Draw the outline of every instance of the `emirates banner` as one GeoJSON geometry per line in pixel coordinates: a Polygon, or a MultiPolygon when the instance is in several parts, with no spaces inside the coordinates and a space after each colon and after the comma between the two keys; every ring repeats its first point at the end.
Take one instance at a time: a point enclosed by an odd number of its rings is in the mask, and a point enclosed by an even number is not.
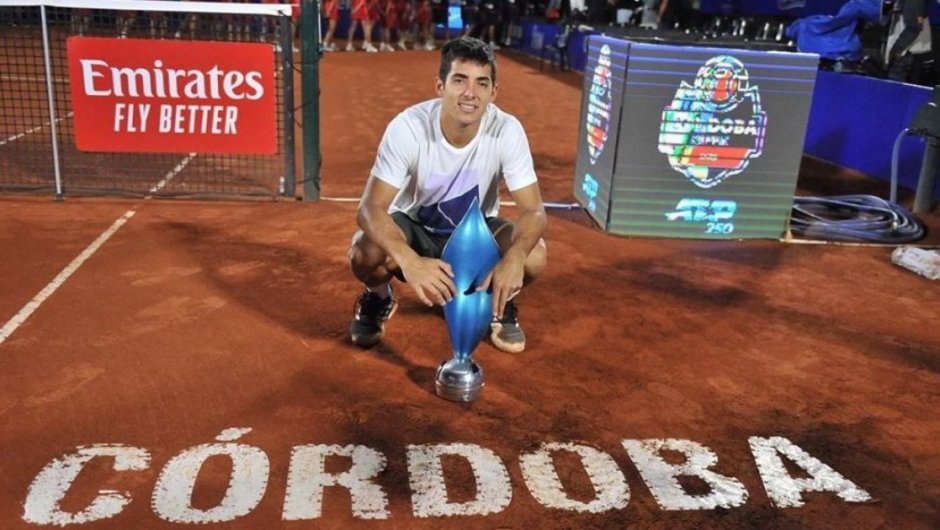
{"type": "Polygon", "coordinates": [[[271,44],[176,41],[69,37],[67,46],[76,146],[81,151],[112,152],[216,153],[233,154],[275,154],[277,150],[274,53],[271,44]]]}

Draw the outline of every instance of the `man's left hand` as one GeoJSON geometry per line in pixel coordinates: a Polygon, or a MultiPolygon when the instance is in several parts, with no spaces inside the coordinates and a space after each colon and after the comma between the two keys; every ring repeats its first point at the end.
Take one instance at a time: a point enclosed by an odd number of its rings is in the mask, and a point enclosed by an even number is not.
{"type": "Polygon", "coordinates": [[[506,303],[521,290],[523,285],[525,256],[515,252],[509,251],[497,264],[476,291],[483,291],[492,287],[492,299],[493,315],[497,318],[502,318],[506,303]]]}

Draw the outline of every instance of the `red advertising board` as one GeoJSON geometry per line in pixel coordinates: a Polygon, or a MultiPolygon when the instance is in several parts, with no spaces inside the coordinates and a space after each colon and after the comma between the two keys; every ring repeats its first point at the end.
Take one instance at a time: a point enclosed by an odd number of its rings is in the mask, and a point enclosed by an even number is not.
{"type": "Polygon", "coordinates": [[[214,153],[239,154],[276,154],[277,148],[274,51],[270,44],[178,41],[69,37],[67,45],[76,146],[81,151],[114,152],[214,153]]]}

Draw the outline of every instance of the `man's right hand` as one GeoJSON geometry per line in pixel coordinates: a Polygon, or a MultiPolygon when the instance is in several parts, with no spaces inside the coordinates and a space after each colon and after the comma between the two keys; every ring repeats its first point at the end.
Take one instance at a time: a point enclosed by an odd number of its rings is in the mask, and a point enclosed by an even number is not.
{"type": "Polygon", "coordinates": [[[451,267],[448,263],[439,259],[416,257],[406,263],[401,264],[402,275],[421,300],[428,306],[435,304],[443,305],[453,299],[456,293],[456,288],[453,282],[454,275],[451,267]]]}

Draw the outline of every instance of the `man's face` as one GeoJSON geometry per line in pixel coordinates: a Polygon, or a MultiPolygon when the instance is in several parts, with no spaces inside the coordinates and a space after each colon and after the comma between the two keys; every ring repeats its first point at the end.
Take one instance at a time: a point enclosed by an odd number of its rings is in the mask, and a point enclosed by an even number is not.
{"type": "Polygon", "coordinates": [[[446,80],[442,81],[438,78],[436,85],[437,94],[443,99],[443,118],[464,126],[469,126],[479,122],[488,104],[495,99],[497,91],[496,85],[492,80],[491,65],[482,65],[474,62],[456,59],[451,63],[451,68],[446,80]]]}

